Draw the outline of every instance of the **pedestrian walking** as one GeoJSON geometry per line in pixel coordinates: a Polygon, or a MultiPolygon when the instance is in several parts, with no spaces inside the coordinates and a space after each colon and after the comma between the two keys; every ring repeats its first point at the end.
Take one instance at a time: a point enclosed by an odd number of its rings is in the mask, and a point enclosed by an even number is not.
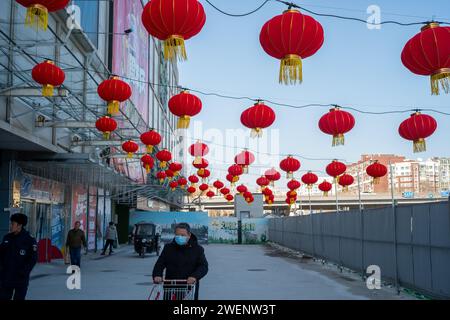
{"type": "Polygon", "coordinates": [[[84,231],[80,229],[80,222],[76,221],[73,229],[68,232],[66,243],[66,247],[69,247],[71,265],[75,265],[79,267],[81,263],[81,253],[82,245],[85,249],[85,253],[87,253],[87,248],[85,235],[84,231]]]}
{"type": "Polygon", "coordinates": [[[156,263],[153,270],[153,279],[154,283],[159,283],[163,282],[163,272],[166,271],[165,276],[165,280],[186,280],[189,285],[195,284],[196,288],[195,293],[195,300],[198,300],[199,282],[208,272],[208,263],[205,256],[203,247],[198,244],[197,237],[191,231],[189,224],[185,223],[178,223],[175,228],[175,236],[172,242],[165,245],[163,250],[156,263]]]}
{"type": "Polygon", "coordinates": [[[101,255],[105,255],[106,251],[108,248],[109,246],[109,254],[110,256],[113,252],[113,250],[114,242],[117,241],[117,230],[115,225],[114,222],[110,222],[106,232],[106,242],[102,252],[101,255]]]}
{"type": "Polygon", "coordinates": [[[37,247],[36,240],[25,230],[28,220],[27,216],[20,213],[15,213],[10,218],[11,223],[10,228],[11,232],[4,236],[2,243],[0,245],[0,300],[25,300],[29,283],[30,274],[37,261],[37,247]]]}

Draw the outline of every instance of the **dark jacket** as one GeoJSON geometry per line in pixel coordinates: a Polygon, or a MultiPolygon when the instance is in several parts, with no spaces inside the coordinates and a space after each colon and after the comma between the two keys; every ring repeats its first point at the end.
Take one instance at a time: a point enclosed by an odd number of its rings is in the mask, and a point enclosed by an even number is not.
{"type": "Polygon", "coordinates": [[[12,233],[5,235],[1,244],[0,245],[0,285],[8,287],[13,287],[28,286],[30,274],[37,261],[37,247],[36,240],[26,230],[22,230],[19,234],[16,235],[12,233]]]}
{"type": "Polygon", "coordinates": [[[198,244],[197,237],[192,233],[188,244],[184,246],[179,246],[174,240],[170,243],[166,244],[153,269],[153,277],[162,277],[164,269],[166,269],[165,279],[181,280],[185,280],[189,277],[193,277],[199,280],[207,274],[208,270],[208,263],[205,256],[203,247],[198,244]]]}
{"type": "Polygon", "coordinates": [[[84,231],[80,229],[76,230],[75,229],[71,229],[68,233],[67,239],[66,242],[66,246],[67,246],[71,248],[81,248],[81,244],[82,245],[86,248],[87,247],[86,242],[85,235],[84,231]]]}

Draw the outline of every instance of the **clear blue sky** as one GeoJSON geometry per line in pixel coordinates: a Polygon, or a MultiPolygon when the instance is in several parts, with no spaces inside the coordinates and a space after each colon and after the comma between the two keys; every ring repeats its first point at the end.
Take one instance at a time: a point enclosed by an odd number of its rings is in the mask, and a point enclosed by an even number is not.
{"type": "MultiPolygon", "coordinates": [[[[201,33],[187,42],[188,61],[180,65],[180,79],[182,85],[196,89],[233,95],[269,98],[278,102],[300,105],[310,103],[334,103],[344,106],[353,106],[367,111],[400,110],[412,108],[430,108],[450,112],[450,95],[431,96],[429,78],[413,75],[401,64],[400,55],[405,43],[420,30],[420,26],[403,27],[395,25],[385,25],[379,30],[368,30],[365,24],[325,17],[314,17],[323,25],[325,33],[325,43],[318,53],[304,61],[303,72],[304,81],[302,85],[286,86],[278,84],[279,61],[272,58],[263,51],[259,43],[259,32],[265,21],[287,9],[283,4],[271,2],[258,12],[248,17],[236,18],[226,16],[216,11],[202,0],[207,16],[207,21],[201,33]]],[[[331,148],[331,138],[320,131],[317,125],[319,118],[329,109],[323,107],[298,110],[273,106],[278,118],[272,127],[280,131],[280,153],[294,153],[317,158],[340,158],[355,162],[363,153],[392,153],[413,157],[450,156],[450,117],[433,114],[438,122],[438,130],[427,142],[428,152],[413,155],[411,143],[400,138],[397,132],[398,126],[410,114],[392,115],[366,115],[353,112],[356,119],[356,126],[346,137],[346,146],[331,148]]],[[[367,19],[367,6],[375,4],[381,8],[382,20],[395,20],[403,22],[415,22],[432,19],[450,21],[450,0],[423,1],[351,0],[333,1],[329,0],[295,2],[311,10],[367,19]]],[[[252,104],[245,101],[237,101],[199,95],[204,105],[203,111],[196,119],[201,120],[205,129],[212,128],[223,130],[230,128],[242,128],[239,118],[242,111],[252,104]]],[[[240,13],[249,11],[261,4],[263,0],[210,0],[216,5],[227,12],[240,13]]],[[[321,170],[327,162],[302,160],[302,169],[321,170]]],[[[216,172],[215,177],[224,176],[224,172],[216,172]]]]}

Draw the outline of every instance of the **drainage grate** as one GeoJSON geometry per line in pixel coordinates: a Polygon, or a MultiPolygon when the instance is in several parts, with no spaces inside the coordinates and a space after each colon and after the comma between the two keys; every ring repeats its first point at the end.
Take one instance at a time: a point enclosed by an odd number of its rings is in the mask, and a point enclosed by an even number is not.
{"type": "Polygon", "coordinates": [[[247,269],[247,271],[255,272],[268,271],[266,269],[247,269]]]}

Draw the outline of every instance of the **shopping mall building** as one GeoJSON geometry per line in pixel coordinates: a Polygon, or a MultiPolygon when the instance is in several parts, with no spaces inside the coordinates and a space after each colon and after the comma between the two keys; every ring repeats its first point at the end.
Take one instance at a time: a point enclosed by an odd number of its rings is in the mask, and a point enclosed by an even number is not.
{"type": "MultiPolygon", "coordinates": [[[[168,98],[176,92],[174,88],[178,83],[177,65],[163,61],[160,43],[148,35],[141,23],[142,2],[138,1],[117,0],[113,1],[72,1],[73,5],[50,15],[47,30],[36,30],[25,25],[26,9],[12,0],[2,0],[0,15],[0,238],[8,231],[10,214],[19,210],[29,216],[29,230],[39,240],[50,239],[54,247],[62,249],[66,233],[75,221],[80,221],[87,236],[89,250],[99,250],[103,245],[106,224],[112,220],[118,224],[120,240],[126,242],[129,210],[135,208],[147,210],[169,210],[182,206],[183,196],[168,192],[168,187],[160,185],[145,172],[138,157],[128,160],[119,148],[124,139],[139,139],[140,134],[154,127],[163,137],[160,147],[172,149],[177,145],[173,134],[175,121],[167,106],[168,98]],[[97,95],[98,84],[115,74],[131,85],[133,96],[121,106],[120,114],[116,118],[119,128],[109,142],[105,141],[95,127],[95,121],[106,113],[106,103],[97,95]],[[32,67],[48,59],[54,61],[65,73],[65,83],[54,92],[54,97],[42,97],[40,86],[31,78],[32,67]]],[[[181,158],[184,154],[178,153],[173,158],[181,158]]]]}

